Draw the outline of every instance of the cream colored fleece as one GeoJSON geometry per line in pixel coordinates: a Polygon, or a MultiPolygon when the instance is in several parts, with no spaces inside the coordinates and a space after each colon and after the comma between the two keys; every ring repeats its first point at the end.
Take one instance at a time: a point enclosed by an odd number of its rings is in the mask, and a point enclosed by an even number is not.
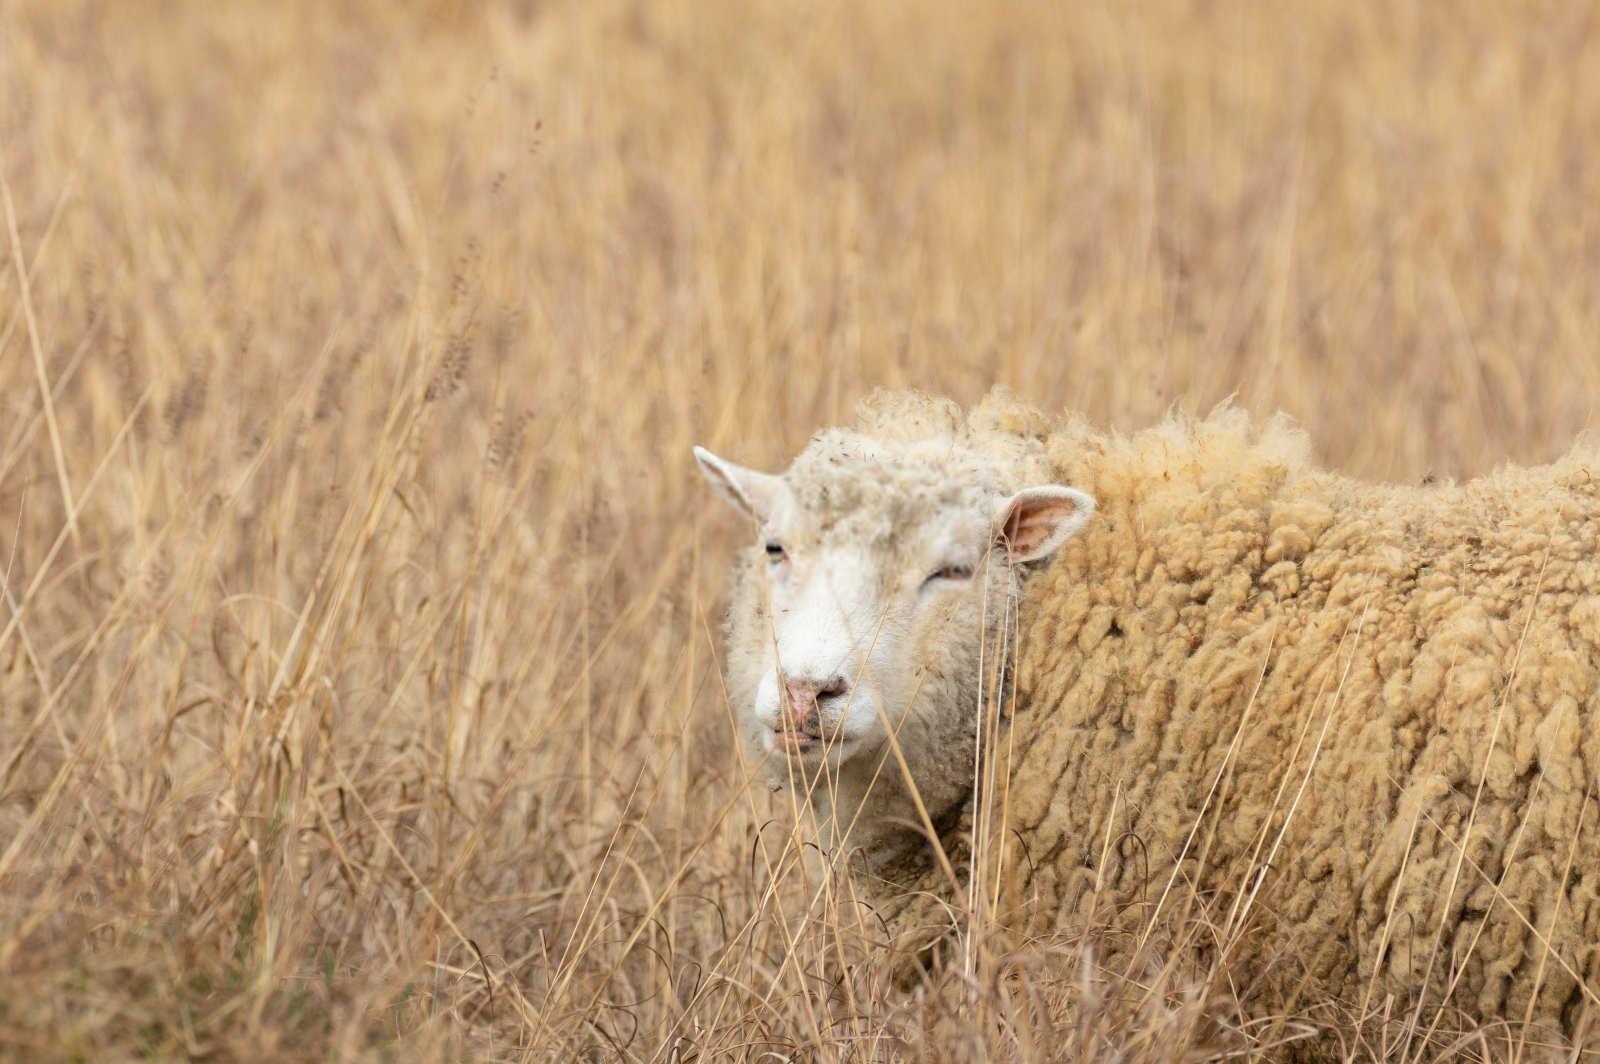
{"type": "MultiPolygon", "coordinates": [[[[1575,1036],[1584,1012],[1600,1031],[1600,534],[1600,448],[1582,444],[1551,466],[1506,469],[1464,485],[1372,486],[1314,468],[1301,434],[1277,421],[1259,429],[1235,409],[1116,437],[1071,421],[1047,433],[1054,479],[1095,495],[1098,515],[1025,590],[1000,884],[1003,918],[1024,934],[1068,927],[1108,901],[1139,927],[1170,882],[1168,913],[1197,893],[1223,932],[1231,909],[1238,933],[1216,943],[1255,981],[1248,992],[1268,1003],[1311,990],[1349,1002],[1444,998],[1481,1018],[1531,1019],[1575,1036]]],[[[881,899],[898,932],[947,922],[944,906],[887,896],[908,885],[940,892],[937,876],[906,865],[881,899]]],[[[1037,420],[995,399],[971,416],[997,432],[1037,428],[1037,420]]]]}

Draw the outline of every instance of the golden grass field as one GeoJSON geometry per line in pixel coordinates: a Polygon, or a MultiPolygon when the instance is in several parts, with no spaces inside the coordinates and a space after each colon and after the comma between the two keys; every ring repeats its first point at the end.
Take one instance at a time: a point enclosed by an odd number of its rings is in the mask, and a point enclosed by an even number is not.
{"type": "Polygon", "coordinates": [[[1192,1059],[1273,1054],[1309,1031],[1355,1060],[1513,1057],[1506,1033],[1354,1013],[1342,1002],[1305,1001],[1268,1023],[1247,1023],[1226,971],[1177,955],[1150,980],[1096,968],[1093,928],[899,994],[838,916],[839,891],[737,748],[717,669],[725,562],[746,533],[694,474],[691,443],[773,468],[875,386],[913,386],[971,402],[996,384],[1120,428],[1223,400],[1295,416],[1331,467],[1404,483],[1554,457],[1595,420],[1600,368],[1600,11],[1581,4],[1049,3],[620,2],[122,4],[0,0],[0,574],[0,1054],[12,1059],[565,1060],[1192,1059]]]}

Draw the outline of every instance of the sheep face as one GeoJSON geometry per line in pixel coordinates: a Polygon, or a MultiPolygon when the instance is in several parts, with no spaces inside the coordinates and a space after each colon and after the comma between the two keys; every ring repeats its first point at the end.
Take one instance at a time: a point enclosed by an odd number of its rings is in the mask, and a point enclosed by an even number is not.
{"type": "Polygon", "coordinates": [[[981,683],[992,682],[997,670],[980,657],[1004,622],[1024,564],[1047,557],[1088,520],[1093,500],[1067,487],[1047,486],[1014,491],[1005,465],[947,439],[887,443],[840,430],[819,435],[782,477],[755,472],[696,449],[702,470],[718,492],[755,522],[759,535],[739,564],[729,624],[729,688],[751,748],[769,762],[776,783],[799,779],[825,764],[833,775],[859,767],[863,773],[900,777],[893,765],[876,772],[896,743],[928,808],[970,771],[981,683]]]}

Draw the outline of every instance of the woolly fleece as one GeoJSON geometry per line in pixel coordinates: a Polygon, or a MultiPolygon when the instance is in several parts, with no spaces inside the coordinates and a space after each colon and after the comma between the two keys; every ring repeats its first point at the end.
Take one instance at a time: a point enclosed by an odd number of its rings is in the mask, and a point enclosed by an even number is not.
{"type": "MultiPolygon", "coordinates": [[[[1077,419],[1054,425],[1001,397],[991,397],[962,426],[938,423],[921,397],[878,396],[863,418],[863,432],[881,439],[911,440],[926,432],[1044,441],[1054,479],[1096,496],[1096,519],[1025,587],[1011,744],[1008,842],[1000,859],[1001,913],[1024,934],[1071,926],[1111,897],[1137,927],[1168,883],[1195,888],[1223,916],[1259,885],[1246,929],[1226,947],[1269,997],[1317,989],[1350,1003],[1443,998],[1481,1017],[1529,1018],[1575,1035],[1586,1010],[1591,1040],[1600,1026],[1600,524],[1600,449],[1588,442],[1549,466],[1505,469],[1465,484],[1373,486],[1315,468],[1304,436],[1280,419],[1259,428],[1235,408],[1126,435],[1100,433],[1077,419]],[[912,412],[895,429],[897,404],[912,412]]],[[[939,892],[939,876],[904,865],[881,907],[898,930],[948,920],[929,894],[886,899],[906,887],[939,892]]]]}

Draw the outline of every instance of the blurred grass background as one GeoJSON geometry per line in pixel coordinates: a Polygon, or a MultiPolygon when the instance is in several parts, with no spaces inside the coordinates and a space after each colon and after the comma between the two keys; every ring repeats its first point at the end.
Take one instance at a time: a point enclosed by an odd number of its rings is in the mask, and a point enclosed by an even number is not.
{"type": "Polygon", "coordinates": [[[1323,1001],[1252,1028],[1217,972],[1124,987],[1095,975],[1080,942],[1038,944],[1049,963],[896,996],[843,932],[835,893],[737,751],[715,669],[723,566],[743,532],[692,474],[692,442],[774,468],[875,385],[913,386],[971,402],[999,382],[1040,405],[1128,428],[1231,396],[1255,413],[1290,412],[1334,468],[1408,482],[1553,457],[1594,420],[1600,377],[1600,12],[1591,4],[1063,4],[638,2],[125,4],[0,0],[0,573],[0,1053],[16,1059],[840,1058],[1271,1053],[1298,1030],[1334,1031],[1352,1053],[1424,1059],[1445,1049],[1323,1001]]]}

